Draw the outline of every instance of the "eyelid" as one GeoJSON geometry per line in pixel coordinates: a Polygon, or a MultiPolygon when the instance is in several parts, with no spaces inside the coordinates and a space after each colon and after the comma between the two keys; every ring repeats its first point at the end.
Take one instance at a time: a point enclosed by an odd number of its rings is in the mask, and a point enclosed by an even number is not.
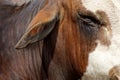
{"type": "Polygon", "coordinates": [[[93,22],[98,24],[102,23],[96,18],[98,17],[87,15],[85,15],[78,13],[78,18],[85,22],[90,23],[88,22],[93,22]]]}

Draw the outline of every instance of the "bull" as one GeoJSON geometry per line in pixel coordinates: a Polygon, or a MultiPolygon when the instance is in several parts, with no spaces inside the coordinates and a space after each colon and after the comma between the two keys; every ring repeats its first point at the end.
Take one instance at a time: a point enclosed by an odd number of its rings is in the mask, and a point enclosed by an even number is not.
{"type": "MultiPolygon", "coordinates": [[[[3,21],[9,23],[13,22],[13,26],[5,29],[3,26],[2,33],[2,46],[4,50],[3,55],[1,52],[1,59],[2,57],[1,66],[2,74],[6,77],[5,72],[9,77],[14,78],[27,79],[39,80],[39,78],[43,77],[43,80],[46,76],[50,80],[75,80],[79,79],[88,80],[97,80],[95,79],[104,80],[109,80],[108,72],[115,64],[119,64],[119,58],[116,57],[120,54],[116,54],[115,58],[117,58],[118,62],[114,63],[114,58],[110,59],[110,57],[114,57],[113,53],[109,51],[114,50],[115,54],[119,52],[119,49],[115,46],[117,46],[116,42],[119,43],[119,41],[116,37],[116,32],[120,30],[117,26],[119,25],[119,18],[117,14],[119,11],[118,7],[115,6],[112,0],[108,2],[103,0],[99,1],[92,0],[90,2],[87,0],[51,0],[46,0],[43,5],[36,10],[35,11],[36,7],[25,10],[19,12],[20,7],[16,7],[17,11],[15,11],[14,16],[11,11],[11,17],[7,16],[7,20],[3,21]],[[29,17],[23,16],[27,10],[33,10],[37,13],[32,13],[29,17]],[[20,50],[16,50],[10,46],[14,46],[18,39],[19,40],[15,47],[16,49],[25,48],[20,50]],[[32,14],[36,15],[30,20],[32,14]],[[5,63],[6,60],[6,64],[3,65],[3,61],[5,63]],[[32,75],[29,78],[28,75],[32,75]],[[25,30],[26,26],[28,28],[25,30]],[[7,36],[5,35],[7,31],[7,36]],[[114,49],[116,48],[118,52],[114,49]],[[8,64],[10,66],[8,69],[8,64]],[[33,72],[33,75],[30,73],[33,72]],[[10,41],[6,41],[10,39],[10,41]],[[34,43],[34,45],[30,45],[34,43]],[[38,75],[42,75],[41,77],[38,75]],[[113,10],[113,12],[110,11],[113,10]]],[[[40,2],[36,1],[36,4],[40,4],[42,0],[40,2]]],[[[9,24],[4,24],[5,26],[9,24]]],[[[119,33],[117,36],[119,37],[119,33]]]]}

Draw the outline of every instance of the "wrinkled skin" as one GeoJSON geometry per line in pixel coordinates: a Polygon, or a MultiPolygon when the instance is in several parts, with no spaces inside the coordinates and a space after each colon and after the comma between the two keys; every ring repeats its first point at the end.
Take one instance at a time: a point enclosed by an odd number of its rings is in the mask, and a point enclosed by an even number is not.
{"type": "Polygon", "coordinates": [[[98,44],[96,41],[98,41],[103,45],[108,47],[111,43],[110,39],[111,33],[111,25],[109,19],[107,15],[104,11],[98,10],[95,12],[90,11],[84,7],[84,6],[81,1],[81,0],[47,0],[45,3],[41,0],[40,1],[35,0],[35,1],[30,3],[26,5],[24,4],[22,7],[18,6],[4,7],[0,8],[0,14],[4,15],[0,18],[1,31],[0,38],[0,48],[2,52],[0,54],[0,60],[1,58],[0,66],[0,70],[2,71],[0,75],[0,80],[3,80],[4,77],[7,80],[11,79],[26,80],[44,80],[48,77],[48,80],[74,80],[81,79],[81,78],[86,71],[88,64],[89,53],[93,52],[98,44]],[[110,37],[105,37],[108,32],[109,34],[106,36],[110,37]],[[6,14],[3,13],[5,10],[6,14]],[[6,15],[7,13],[9,16],[6,15]],[[21,49],[19,50],[16,49],[21,49]],[[9,69],[8,67],[9,64],[9,69]]]}
{"type": "Polygon", "coordinates": [[[108,17],[105,12],[97,10],[96,13],[89,11],[83,6],[81,0],[55,0],[48,1],[48,2],[45,5],[37,14],[32,20],[25,32],[21,38],[16,45],[16,48],[24,48],[28,46],[28,45],[42,40],[44,41],[42,51],[43,57],[42,55],[42,60],[44,68],[49,80],[77,80],[77,79],[82,77],[84,72],[86,72],[86,70],[88,63],[88,57],[90,52],[94,51],[97,45],[97,39],[102,45],[109,46],[110,44],[110,39],[106,38],[106,36],[107,30],[110,34],[108,35],[111,36],[111,28],[108,17]]]}
{"type": "Polygon", "coordinates": [[[15,49],[15,45],[19,39],[21,37],[27,26],[30,22],[31,20],[38,11],[39,10],[40,10],[44,3],[44,0],[35,0],[31,2],[29,2],[29,4],[20,3],[14,2],[18,4],[12,4],[11,0],[4,2],[6,0],[0,0],[0,80],[46,80],[46,77],[43,69],[41,63],[42,65],[41,56],[41,50],[42,42],[39,42],[25,49],[21,50],[17,50],[15,49]]]}

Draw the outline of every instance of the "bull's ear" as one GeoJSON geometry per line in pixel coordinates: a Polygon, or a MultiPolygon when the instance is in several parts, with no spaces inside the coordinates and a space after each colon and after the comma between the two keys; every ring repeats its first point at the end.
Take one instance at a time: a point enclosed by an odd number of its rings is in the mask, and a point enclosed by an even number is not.
{"type": "Polygon", "coordinates": [[[39,11],[37,15],[35,16],[26,30],[24,34],[20,40],[18,42],[15,47],[16,48],[23,48],[27,46],[27,45],[43,39],[52,31],[55,26],[58,19],[59,19],[59,15],[58,15],[59,13],[58,8],[55,6],[51,6],[53,7],[46,6],[46,7],[39,11]]]}

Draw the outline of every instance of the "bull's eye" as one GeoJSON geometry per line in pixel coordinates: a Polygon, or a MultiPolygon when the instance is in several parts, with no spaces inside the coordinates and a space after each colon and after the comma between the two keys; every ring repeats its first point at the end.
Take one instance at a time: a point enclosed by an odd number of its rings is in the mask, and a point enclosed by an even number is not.
{"type": "Polygon", "coordinates": [[[97,35],[98,32],[100,27],[100,22],[96,17],[95,15],[90,15],[78,14],[78,20],[77,18],[79,26],[81,31],[85,33],[84,34],[86,35],[87,38],[87,36],[90,37],[97,35]]]}
{"type": "Polygon", "coordinates": [[[101,24],[100,23],[100,22],[96,17],[87,15],[80,15],[80,13],[78,17],[81,22],[83,22],[83,24],[87,24],[91,27],[99,27],[97,25],[101,24]]]}

